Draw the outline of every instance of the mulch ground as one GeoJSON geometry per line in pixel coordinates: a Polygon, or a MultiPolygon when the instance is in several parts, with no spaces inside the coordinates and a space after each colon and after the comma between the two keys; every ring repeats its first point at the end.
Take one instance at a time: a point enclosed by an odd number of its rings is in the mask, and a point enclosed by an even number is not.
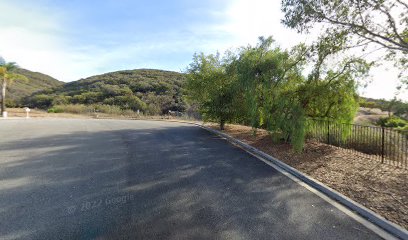
{"type": "MultiPolygon", "coordinates": [[[[318,180],[348,197],[379,214],[388,220],[408,229],[408,170],[386,164],[381,164],[379,160],[371,157],[365,154],[353,152],[325,144],[314,142],[306,142],[304,152],[299,154],[292,152],[290,144],[281,144],[273,143],[271,138],[267,131],[262,130],[258,130],[255,136],[251,127],[236,125],[227,125],[224,132],[253,146],[295,168],[313,178],[318,180]]],[[[218,126],[214,124],[206,124],[206,126],[219,130],[218,126]]]]}

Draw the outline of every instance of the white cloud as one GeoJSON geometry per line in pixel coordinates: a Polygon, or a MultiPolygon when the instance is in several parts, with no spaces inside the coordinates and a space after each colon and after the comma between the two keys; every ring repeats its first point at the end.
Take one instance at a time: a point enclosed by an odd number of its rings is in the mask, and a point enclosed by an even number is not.
{"type": "Polygon", "coordinates": [[[239,0],[237,1],[231,1],[231,5],[227,8],[225,13],[227,20],[224,24],[218,26],[218,30],[230,34],[232,37],[232,44],[240,46],[250,44],[255,44],[259,36],[268,36],[272,35],[279,45],[286,48],[296,45],[301,41],[307,41],[308,37],[298,34],[294,31],[286,28],[280,23],[280,19],[284,16],[280,9],[280,1],[260,0],[239,0]]]}
{"type": "MultiPolygon", "coordinates": [[[[141,36],[136,33],[128,36],[123,33],[106,33],[76,31],[75,26],[70,26],[72,14],[68,11],[39,4],[35,5],[37,1],[32,1],[30,5],[24,4],[18,4],[14,1],[0,1],[0,8],[2,12],[0,16],[0,54],[9,61],[15,61],[21,66],[33,71],[43,72],[63,81],[71,81],[96,74],[123,69],[140,68],[162,68],[172,70],[182,70],[192,58],[186,55],[202,51],[208,53],[257,43],[259,36],[268,36],[272,35],[279,45],[284,48],[292,47],[301,41],[310,42],[316,35],[304,36],[286,28],[279,22],[283,15],[280,9],[280,1],[268,0],[229,0],[225,9],[213,10],[208,17],[213,19],[207,22],[185,24],[184,27],[176,26],[164,32],[152,33],[146,36],[141,36]],[[96,38],[89,41],[78,41],[85,33],[96,38]]],[[[381,98],[392,98],[397,84],[395,70],[386,71],[382,67],[373,71],[374,79],[369,88],[362,90],[363,95],[381,98]]],[[[408,100],[408,96],[401,95],[404,99],[408,100]]],[[[130,32],[133,26],[129,26],[130,32]]]]}
{"type": "Polygon", "coordinates": [[[65,63],[61,63],[61,59],[64,54],[60,49],[64,49],[63,42],[56,35],[60,30],[59,19],[45,11],[40,9],[28,9],[24,7],[17,6],[1,1],[0,6],[2,10],[0,17],[0,27],[1,31],[0,46],[0,54],[9,61],[15,61],[20,65],[31,70],[44,72],[52,75],[56,77],[62,77],[59,73],[59,68],[65,63]]]}
{"type": "MultiPolygon", "coordinates": [[[[284,48],[289,48],[301,42],[311,43],[317,37],[319,29],[313,30],[312,34],[306,35],[297,34],[294,30],[286,29],[280,22],[283,16],[280,7],[280,1],[262,0],[240,0],[236,1],[232,1],[224,14],[226,15],[228,21],[213,28],[218,31],[226,33],[231,37],[226,46],[219,50],[224,50],[230,47],[236,47],[251,44],[255,44],[258,36],[268,36],[272,35],[278,45],[284,48]]],[[[394,97],[399,81],[397,77],[399,71],[387,63],[383,66],[373,68],[371,72],[372,78],[370,83],[367,88],[360,88],[359,92],[364,96],[376,98],[381,98],[390,99],[394,97]]],[[[408,95],[406,91],[399,94],[398,97],[408,102],[408,95]]]]}
{"type": "MultiPolygon", "coordinates": [[[[117,58],[121,53],[105,51],[96,46],[73,46],[70,42],[69,26],[66,25],[66,15],[58,9],[50,9],[43,6],[30,6],[22,7],[11,2],[0,2],[0,9],[2,9],[2,14],[0,14],[0,27],[1,31],[0,44],[0,55],[4,57],[7,61],[15,61],[22,67],[30,70],[44,73],[63,81],[72,81],[87,76],[100,73],[109,63],[109,59],[117,58]]],[[[126,49],[120,49],[123,55],[126,49]]]]}

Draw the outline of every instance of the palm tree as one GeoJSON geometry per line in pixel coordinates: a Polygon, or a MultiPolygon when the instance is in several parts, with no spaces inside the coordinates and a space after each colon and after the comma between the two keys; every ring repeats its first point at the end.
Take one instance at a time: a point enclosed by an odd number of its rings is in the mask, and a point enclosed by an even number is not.
{"type": "Polygon", "coordinates": [[[28,79],[24,76],[20,74],[13,73],[13,71],[17,69],[18,65],[16,63],[12,62],[5,62],[0,56],[0,77],[2,82],[1,83],[2,88],[1,95],[2,104],[1,105],[1,113],[3,117],[6,117],[6,109],[5,100],[7,84],[11,84],[14,80],[22,80],[27,81],[28,79]]]}

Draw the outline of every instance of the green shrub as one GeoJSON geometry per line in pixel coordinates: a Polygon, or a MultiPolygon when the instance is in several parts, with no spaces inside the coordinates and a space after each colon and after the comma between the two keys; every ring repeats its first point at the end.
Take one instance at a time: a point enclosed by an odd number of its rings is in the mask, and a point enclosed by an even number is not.
{"type": "Polygon", "coordinates": [[[381,106],[374,102],[368,101],[360,101],[359,103],[360,107],[371,108],[380,108],[381,106]]]}
{"type": "Polygon", "coordinates": [[[49,113],[62,113],[62,112],[66,113],[81,114],[102,113],[112,115],[134,116],[137,115],[135,114],[137,113],[130,109],[123,109],[119,106],[113,105],[108,105],[100,104],[95,105],[73,104],[66,104],[62,105],[56,105],[51,108],[47,109],[49,113]]]}
{"type": "Polygon", "coordinates": [[[35,107],[43,109],[46,109],[52,106],[53,97],[45,94],[38,94],[31,98],[30,104],[29,102],[30,107],[35,107]]]}
{"type": "Polygon", "coordinates": [[[377,122],[377,124],[384,127],[397,128],[404,127],[408,125],[408,121],[405,120],[401,118],[395,116],[391,116],[391,117],[380,118],[377,122]]]}
{"type": "Polygon", "coordinates": [[[94,108],[97,112],[109,114],[116,115],[122,115],[123,111],[119,106],[111,105],[95,105],[94,108]]]}
{"type": "Polygon", "coordinates": [[[81,104],[68,104],[64,105],[57,105],[53,106],[50,110],[56,113],[57,112],[61,112],[79,114],[85,114],[93,112],[94,107],[81,104]]]}
{"type": "Polygon", "coordinates": [[[64,109],[57,106],[53,107],[47,110],[49,111],[46,112],[51,113],[63,113],[64,111],[64,109]]]}
{"type": "Polygon", "coordinates": [[[399,127],[395,129],[400,133],[400,134],[404,136],[408,139],[408,125],[407,125],[403,127],[399,127]]]}

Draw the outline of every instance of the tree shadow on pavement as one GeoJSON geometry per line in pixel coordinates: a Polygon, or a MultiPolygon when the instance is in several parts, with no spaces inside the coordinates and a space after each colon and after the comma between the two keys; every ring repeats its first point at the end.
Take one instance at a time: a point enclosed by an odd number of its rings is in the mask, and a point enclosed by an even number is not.
{"type": "Polygon", "coordinates": [[[370,238],[374,236],[353,220],[324,201],[269,166],[221,139],[197,127],[181,125],[156,128],[135,129],[130,124],[99,131],[78,131],[65,134],[54,134],[42,137],[21,139],[0,145],[0,154],[6,158],[0,162],[0,239],[11,239],[168,239],[307,239],[325,236],[326,239],[345,238],[370,238]],[[346,229],[347,233],[336,229],[346,229]]]}

